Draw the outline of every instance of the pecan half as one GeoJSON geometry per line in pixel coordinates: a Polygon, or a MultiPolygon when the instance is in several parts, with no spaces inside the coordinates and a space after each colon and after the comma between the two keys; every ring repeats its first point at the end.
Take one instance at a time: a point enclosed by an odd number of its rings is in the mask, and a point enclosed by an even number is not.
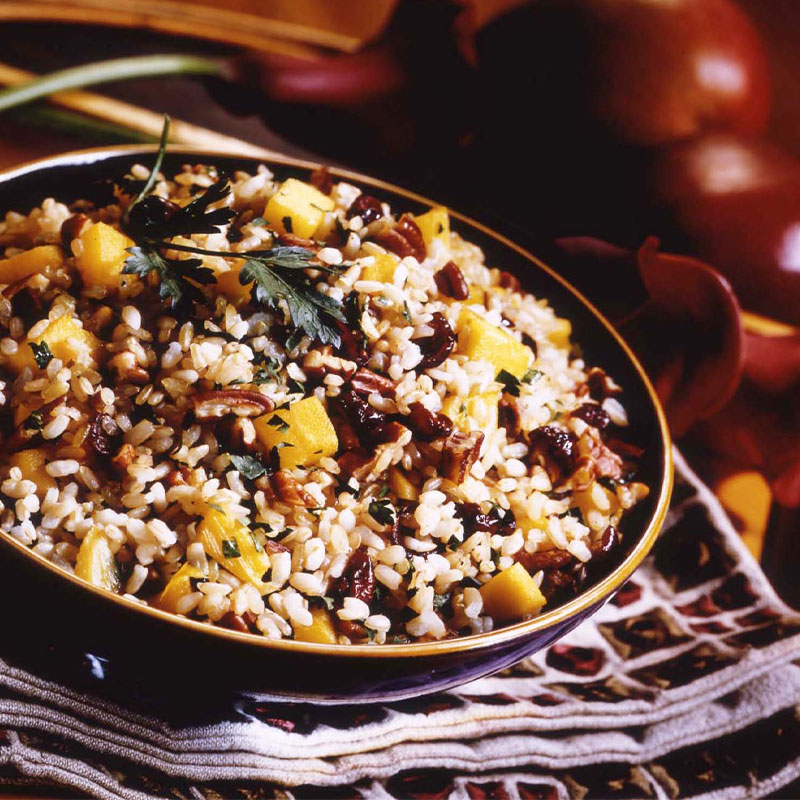
{"type": "Polygon", "coordinates": [[[466,300],[469,296],[469,287],[459,267],[452,260],[447,262],[434,276],[435,282],[440,294],[458,300],[466,300]]]}
{"type": "Polygon", "coordinates": [[[464,482],[472,467],[479,458],[480,450],[484,440],[484,432],[474,431],[467,434],[457,430],[445,441],[442,451],[441,474],[458,485],[464,482]]]}
{"type": "Polygon", "coordinates": [[[411,214],[403,214],[394,227],[388,228],[380,233],[376,238],[379,243],[402,258],[412,255],[420,261],[424,260],[427,252],[422,234],[411,214]]]}
{"type": "Polygon", "coordinates": [[[369,395],[373,393],[377,393],[384,397],[394,398],[396,393],[396,384],[387,377],[382,376],[362,366],[353,376],[349,384],[355,392],[362,395],[369,395]]]}
{"type": "Polygon", "coordinates": [[[315,499],[310,495],[296,479],[283,470],[276,472],[269,478],[274,492],[277,499],[290,505],[309,507],[314,507],[316,503],[315,499]]]}
{"type": "Polygon", "coordinates": [[[258,416],[274,409],[274,401],[257,391],[238,389],[221,389],[200,392],[191,398],[196,418],[201,421],[218,418],[230,415],[243,416],[258,416]]]}
{"type": "Polygon", "coordinates": [[[322,381],[328,374],[334,374],[346,379],[355,373],[358,365],[353,361],[333,355],[331,346],[327,345],[320,349],[312,349],[305,355],[302,366],[305,373],[310,378],[322,381]]]}
{"type": "Polygon", "coordinates": [[[410,414],[404,419],[416,435],[424,441],[432,441],[450,436],[454,427],[451,419],[444,414],[431,412],[421,402],[414,402],[409,405],[410,414]]]}
{"type": "Polygon", "coordinates": [[[136,455],[135,448],[130,443],[124,443],[112,459],[112,463],[117,470],[123,474],[127,472],[127,468],[134,462],[136,455]]]}

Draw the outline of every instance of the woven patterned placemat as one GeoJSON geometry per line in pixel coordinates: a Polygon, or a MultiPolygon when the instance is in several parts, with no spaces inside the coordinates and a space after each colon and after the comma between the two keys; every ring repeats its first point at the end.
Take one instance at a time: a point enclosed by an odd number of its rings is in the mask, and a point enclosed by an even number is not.
{"type": "Polygon", "coordinates": [[[677,454],[677,487],[665,529],[651,556],[628,584],[596,615],[558,643],[498,675],[443,694],[386,705],[321,707],[242,702],[199,723],[140,713],[54,684],[6,663],[0,663],[0,781],[13,785],[32,780],[59,784],[96,797],[153,798],[365,797],[582,798],[753,797],[770,793],[800,776],[800,666],[800,616],[782,604],[740,541],[717,501],[677,454]]]}

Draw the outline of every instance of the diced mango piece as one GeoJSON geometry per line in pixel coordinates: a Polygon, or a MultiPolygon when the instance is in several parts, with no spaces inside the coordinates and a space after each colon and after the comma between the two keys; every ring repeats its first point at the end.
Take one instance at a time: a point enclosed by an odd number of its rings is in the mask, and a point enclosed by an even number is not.
{"type": "Polygon", "coordinates": [[[323,405],[314,395],[293,404],[288,408],[269,413],[254,420],[257,437],[266,449],[278,448],[281,469],[314,465],[323,457],[334,455],[338,448],[338,439],[332,423],[323,405]]]}
{"type": "Polygon", "coordinates": [[[486,613],[498,621],[520,620],[538,613],[546,601],[534,579],[520,563],[516,563],[512,566],[496,575],[480,588],[486,613]]]}
{"type": "Polygon", "coordinates": [[[303,238],[312,238],[323,219],[325,212],[332,211],[335,207],[334,201],[311,185],[293,178],[288,178],[267,203],[264,213],[264,217],[272,227],[282,232],[292,233],[303,238]]]}
{"type": "Polygon", "coordinates": [[[121,274],[128,255],[127,248],[132,247],[135,243],[123,233],[103,222],[98,222],[81,234],[82,250],[81,255],[75,260],[86,286],[100,285],[110,289],[119,287],[124,280],[133,280],[134,276],[121,274]]]}
{"type": "Polygon", "coordinates": [[[26,397],[24,402],[22,402],[14,408],[14,426],[18,427],[29,418],[31,414],[41,408],[45,404],[39,399],[30,399],[26,397]]]}
{"type": "Polygon", "coordinates": [[[486,392],[466,398],[462,398],[452,395],[445,398],[442,405],[442,412],[450,418],[458,428],[465,432],[472,430],[476,424],[479,429],[490,432],[496,429],[498,424],[498,407],[501,396],[500,392],[486,392]]]}
{"type": "Polygon", "coordinates": [[[209,507],[197,529],[198,540],[203,544],[206,554],[223,567],[241,580],[253,584],[262,592],[265,588],[263,576],[270,568],[270,558],[245,525],[222,512],[209,507]]]}
{"type": "Polygon", "coordinates": [[[53,269],[63,266],[64,258],[61,248],[53,245],[42,245],[5,259],[0,260],[0,284],[10,284],[39,273],[47,274],[53,269]]]}
{"type": "Polygon", "coordinates": [[[385,254],[379,254],[374,256],[374,263],[365,267],[362,271],[360,279],[367,281],[375,281],[385,283],[392,283],[395,271],[399,263],[399,259],[395,256],[387,253],[385,254]]]}
{"type": "Polygon", "coordinates": [[[400,467],[391,467],[388,474],[388,480],[390,488],[400,499],[408,501],[417,501],[419,497],[419,490],[400,467]]]}
{"type": "Polygon", "coordinates": [[[75,574],[87,582],[114,592],[118,591],[120,587],[120,578],[115,557],[112,552],[109,542],[102,530],[98,527],[92,527],[83,539],[78,554],[75,569],[75,574]]]}
{"type": "Polygon", "coordinates": [[[58,486],[55,479],[46,473],[45,467],[46,455],[42,449],[29,449],[14,453],[9,459],[10,466],[17,467],[21,470],[23,479],[32,481],[37,485],[36,495],[43,495],[49,488],[58,486]]]}
{"type": "Polygon", "coordinates": [[[486,291],[484,288],[470,283],[469,288],[469,294],[467,300],[464,301],[465,305],[472,305],[477,304],[481,305],[485,302],[486,291]]]}
{"type": "Polygon", "coordinates": [[[432,242],[437,239],[441,241],[446,245],[449,245],[450,229],[448,209],[442,207],[434,207],[430,211],[415,217],[415,221],[422,234],[426,247],[429,248],[432,242]]]}
{"type": "Polygon", "coordinates": [[[520,380],[535,357],[530,348],[514,339],[509,333],[489,323],[476,314],[468,310],[463,310],[458,319],[458,335],[459,351],[473,360],[484,360],[490,362],[498,373],[505,370],[520,380]]]}
{"type": "Polygon", "coordinates": [[[54,357],[61,359],[65,363],[74,360],[85,346],[94,361],[98,361],[102,353],[102,343],[90,332],[79,326],[75,317],[65,314],[49,324],[42,334],[34,339],[19,343],[17,352],[5,357],[5,362],[9,369],[17,373],[21,372],[25,367],[30,367],[35,370],[37,366],[30,344],[33,340],[36,344],[46,343],[54,357]]]}
{"type": "Polygon", "coordinates": [[[547,338],[558,347],[568,347],[569,341],[572,331],[572,327],[570,321],[564,318],[554,318],[555,327],[547,334],[547,338]]]}
{"type": "Polygon", "coordinates": [[[238,264],[228,271],[217,275],[217,286],[220,293],[237,306],[246,302],[250,297],[253,283],[242,285],[239,279],[242,264],[238,264]]]}
{"type": "Polygon", "coordinates": [[[200,568],[186,562],[171,578],[156,600],[156,604],[159,608],[177,614],[177,605],[179,600],[193,591],[191,580],[204,577],[204,573],[200,568]]]}
{"type": "Polygon", "coordinates": [[[337,636],[329,613],[325,608],[319,607],[309,609],[312,616],[312,623],[308,626],[294,626],[294,638],[299,641],[328,644],[337,644],[337,636]]]}

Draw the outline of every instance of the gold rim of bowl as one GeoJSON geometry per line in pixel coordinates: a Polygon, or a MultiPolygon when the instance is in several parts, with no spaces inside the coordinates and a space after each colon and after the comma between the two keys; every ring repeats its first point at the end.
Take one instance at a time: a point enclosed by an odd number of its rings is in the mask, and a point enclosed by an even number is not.
{"type": "MultiPolygon", "coordinates": [[[[663,456],[661,465],[662,477],[654,510],[637,544],[621,564],[604,578],[567,603],[531,619],[488,632],[440,641],[402,644],[364,645],[318,644],[285,639],[270,639],[200,622],[130,600],[84,581],[6,535],[3,540],[63,579],[71,582],[83,591],[94,593],[102,601],[120,604],[126,608],[200,633],[263,649],[344,657],[403,658],[439,655],[495,647],[563,622],[582,613],[607,598],[624,583],[648,554],[659,533],[667,513],[673,485],[673,465],[671,439],[665,415],[651,382],[631,349],[603,314],[570,283],[531,253],[490,228],[469,217],[448,209],[451,217],[473,227],[521,255],[572,293],[601,322],[623,351],[642,381],[650,400],[659,427],[663,456]]],[[[31,161],[0,171],[0,184],[46,167],[89,165],[112,156],[125,155],[155,155],[156,145],[121,145],[72,151],[31,161]]],[[[310,170],[320,167],[320,163],[284,156],[261,159],[233,153],[187,146],[170,145],[168,154],[184,153],[206,158],[235,158],[310,170]]],[[[328,167],[333,176],[387,191],[427,206],[439,205],[430,199],[383,181],[344,169],[328,167]]]]}

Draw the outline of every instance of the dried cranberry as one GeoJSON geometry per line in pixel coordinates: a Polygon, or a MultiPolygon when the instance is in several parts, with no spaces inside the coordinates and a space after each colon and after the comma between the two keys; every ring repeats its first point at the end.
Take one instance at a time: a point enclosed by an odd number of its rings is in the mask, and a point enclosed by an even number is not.
{"type": "Polygon", "coordinates": [[[575,470],[578,460],[578,453],[577,440],[574,434],[553,426],[544,426],[531,432],[529,440],[531,451],[531,457],[538,458],[546,470],[552,482],[557,485],[575,470]]]}
{"type": "Polygon", "coordinates": [[[371,560],[366,547],[361,546],[352,553],[341,577],[335,582],[333,590],[338,597],[354,597],[368,604],[370,603],[373,597],[375,586],[375,579],[371,560]]]}
{"type": "Polygon", "coordinates": [[[119,427],[113,418],[106,414],[95,414],[89,424],[87,434],[87,440],[92,449],[97,453],[101,455],[108,455],[116,450],[118,445],[118,440],[121,434],[119,427]]]}
{"type": "Polygon", "coordinates": [[[615,526],[611,525],[606,527],[598,541],[591,545],[592,561],[599,560],[604,560],[617,547],[620,542],[620,536],[615,526]]]}
{"type": "Polygon", "coordinates": [[[557,605],[572,599],[578,594],[586,581],[587,573],[585,565],[575,559],[574,562],[564,567],[545,571],[540,589],[550,605],[557,605]]]}
{"type": "Polygon", "coordinates": [[[593,403],[585,403],[574,410],[571,414],[572,417],[580,419],[589,425],[600,430],[605,430],[611,423],[610,417],[607,413],[600,405],[593,403]]]}
{"type": "Polygon", "coordinates": [[[126,231],[134,238],[145,236],[153,230],[159,230],[179,209],[178,205],[159,196],[150,194],[131,208],[127,219],[124,225],[126,231]]]}
{"type": "Polygon", "coordinates": [[[338,397],[338,404],[353,426],[357,435],[374,430],[383,425],[388,421],[387,415],[372,406],[367,400],[348,386],[338,397]]]}
{"type": "Polygon", "coordinates": [[[441,294],[457,300],[466,300],[469,296],[469,287],[459,267],[451,260],[440,270],[435,274],[434,278],[438,289],[441,294]]]}
{"type": "Polygon", "coordinates": [[[365,225],[380,219],[383,215],[382,203],[376,198],[370,195],[361,193],[353,202],[346,212],[346,218],[349,219],[355,216],[359,216],[365,225]]]}
{"type": "Polygon", "coordinates": [[[568,564],[573,560],[573,556],[567,551],[563,550],[554,549],[552,550],[540,551],[533,553],[529,553],[524,550],[519,551],[515,556],[515,560],[522,564],[528,572],[533,573],[543,570],[550,570],[562,568],[568,564]]]}
{"type": "Polygon", "coordinates": [[[501,287],[509,289],[514,292],[520,291],[521,287],[520,280],[514,275],[506,271],[500,271],[499,282],[501,287]]]}
{"type": "Polygon", "coordinates": [[[456,342],[456,337],[446,318],[439,312],[434,312],[431,320],[428,324],[433,328],[433,336],[417,341],[418,346],[423,350],[424,357],[419,367],[425,369],[438,366],[451,354],[456,342]]]}
{"type": "Polygon", "coordinates": [[[409,405],[410,414],[405,418],[408,425],[422,441],[432,441],[449,436],[453,430],[453,422],[446,415],[432,412],[419,402],[415,402],[409,405]]]}
{"type": "Polygon", "coordinates": [[[456,514],[462,522],[467,537],[478,531],[486,531],[492,534],[498,533],[506,535],[512,533],[516,527],[515,516],[511,510],[506,510],[504,515],[494,506],[489,513],[484,513],[478,503],[456,503],[456,514]]]}
{"type": "Polygon", "coordinates": [[[334,348],[336,355],[354,362],[359,366],[363,366],[368,359],[368,355],[364,347],[364,339],[362,335],[354,330],[345,323],[337,320],[335,323],[339,331],[340,337],[340,342],[338,346],[334,348]]]}

